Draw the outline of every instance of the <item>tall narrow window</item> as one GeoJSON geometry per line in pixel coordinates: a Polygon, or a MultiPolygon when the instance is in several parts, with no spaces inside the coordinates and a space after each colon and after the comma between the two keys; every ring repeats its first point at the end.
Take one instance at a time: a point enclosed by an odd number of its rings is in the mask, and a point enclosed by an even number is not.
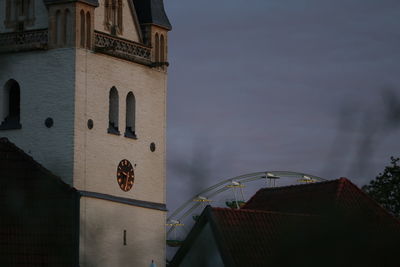
{"type": "Polygon", "coordinates": [[[2,122],[0,126],[0,130],[9,129],[21,129],[20,118],[20,87],[18,83],[14,80],[9,80],[5,85],[3,89],[3,108],[2,112],[3,114],[2,118],[2,122]]]}
{"type": "Polygon", "coordinates": [[[85,30],[85,14],[83,10],[81,10],[80,15],[80,44],[81,48],[84,48],[85,46],[85,33],[86,35],[85,30]]]}
{"type": "Polygon", "coordinates": [[[112,87],[109,94],[109,122],[108,133],[119,135],[118,123],[119,107],[119,101],[118,92],[116,88],[112,87]]]}
{"type": "Polygon", "coordinates": [[[63,28],[62,23],[61,12],[62,11],[58,10],[56,12],[56,19],[55,36],[55,42],[57,46],[60,46],[62,43],[64,26],[63,28]]]}
{"type": "Polygon", "coordinates": [[[91,17],[89,12],[87,12],[86,17],[86,48],[89,49],[91,48],[91,41],[92,37],[91,32],[91,17]]]}
{"type": "Polygon", "coordinates": [[[116,12],[118,17],[116,22],[117,24],[117,28],[118,34],[122,34],[123,26],[123,11],[122,0],[118,0],[118,6],[116,12]]]}
{"type": "Polygon", "coordinates": [[[106,30],[110,30],[111,24],[111,6],[110,1],[112,0],[105,0],[104,3],[104,23],[106,30]]]}
{"type": "Polygon", "coordinates": [[[122,0],[105,0],[104,9],[104,21],[105,29],[111,32],[112,35],[122,34],[123,24],[123,7],[122,0]]]}
{"type": "MultiPolygon", "coordinates": [[[[165,42],[164,37],[161,33],[160,38],[160,62],[163,63],[166,61],[165,58],[165,42]]],[[[163,64],[161,65],[163,70],[165,65],[163,64]]]]}
{"type": "Polygon", "coordinates": [[[35,18],[34,6],[34,0],[5,0],[5,18],[4,23],[6,28],[18,30],[24,30],[25,26],[33,26],[35,18]]]}
{"type": "Polygon", "coordinates": [[[6,14],[4,23],[5,23],[6,28],[12,28],[15,23],[16,20],[15,15],[15,11],[14,13],[15,6],[13,6],[13,4],[11,0],[6,0],[6,14]]]}
{"type": "Polygon", "coordinates": [[[66,9],[64,13],[64,25],[63,34],[63,43],[66,45],[70,45],[71,41],[71,28],[72,30],[71,23],[71,11],[70,13],[69,9],[66,9]]]}
{"type": "Polygon", "coordinates": [[[155,38],[155,61],[156,63],[160,62],[160,42],[158,33],[156,33],[155,38]]]}
{"type": "Polygon", "coordinates": [[[136,103],[135,97],[133,93],[129,92],[126,99],[126,124],[125,137],[134,138],[136,138],[135,123],[136,103]]]}

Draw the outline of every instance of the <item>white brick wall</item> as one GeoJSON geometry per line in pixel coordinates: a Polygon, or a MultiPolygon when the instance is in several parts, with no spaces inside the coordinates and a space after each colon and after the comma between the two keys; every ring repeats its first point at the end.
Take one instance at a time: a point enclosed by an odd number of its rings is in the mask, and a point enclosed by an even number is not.
{"type": "Polygon", "coordinates": [[[138,64],[132,63],[107,56],[92,53],[82,49],[77,49],[76,96],[75,153],[74,186],[82,190],[93,191],[154,202],[165,203],[165,118],[166,74],[138,64]],[[136,164],[135,173],[135,183],[133,189],[128,192],[123,192],[119,187],[116,181],[116,168],[121,159],[128,159],[132,164],[136,164]],[[117,88],[119,95],[119,122],[120,136],[112,135],[107,133],[108,123],[108,103],[109,91],[113,85],[117,88]],[[126,95],[131,91],[135,94],[136,100],[136,128],[137,140],[124,137],[125,121],[126,95]],[[87,123],[88,118],[94,120],[94,126],[93,130],[88,130],[87,123]],[[156,152],[151,152],[149,148],[151,142],[156,142],[156,152]]]}
{"type": "Polygon", "coordinates": [[[165,212],[158,211],[125,205],[116,204],[108,201],[87,198],[81,200],[81,217],[80,266],[91,267],[148,267],[153,259],[158,267],[165,267],[165,212]],[[123,245],[123,230],[127,231],[126,239],[127,245],[123,245]]]}
{"type": "MultiPolygon", "coordinates": [[[[76,81],[75,132],[74,141],[75,145],[74,164],[74,186],[81,190],[98,192],[117,196],[161,203],[165,203],[165,170],[166,74],[147,67],[108,56],[94,53],[83,49],[78,49],[76,59],[76,81]],[[135,166],[135,182],[133,188],[127,192],[121,191],[116,180],[117,165],[123,159],[128,159],[135,166]],[[119,123],[120,137],[107,133],[108,124],[109,92],[113,85],[117,88],[119,95],[119,123]],[[136,126],[137,140],[124,137],[126,97],[131,90],[136,98],[136,126]],[[87,119],[94,120],[94,128],[90,131],[87,126],[87,119]],[[151,152],[149,147],[151,142],[155,142],[157,147],[155,152],[151,152]]],[[[126,261],[133,266],[146,266],[154,259],[159,267],[165,265],[165,212],[140,208],[98,200],[82,198],[81,203],[81,248],[81,258],[94,260],[94,265],[81,265],[85,266],[126,266],[126,261]],[[127,247],[121,247],[122,232],[125,228],[135,236],[127,247]],[[91,234],[95,229],[99,229],[101,235],[91,234]],[[93,244],[98,244],[98,251],[91,248],[93,244]]]]}
{"type": "Polygon", "coordinates": [[[22,53],[0,54],[0,62],[7,67],[0,70],[0,88],[3,93],[3,87],[9,79],[14,79],[19,83],[21,96],[21,119],[22,129],[14,130],[0,131],[0,136],[9,138],[14,143],[55,174],[61,177],[66,182],[72,185],[73,143],[74,99],[74,89],[75,75],[74,68],[75,54],[74,49],[58,49],[45,52],[28,52],[22,53]],[[44,124],[44,120],[49,117],[53,118],[55,125],[51,128],[47,128],[44,124]]]}

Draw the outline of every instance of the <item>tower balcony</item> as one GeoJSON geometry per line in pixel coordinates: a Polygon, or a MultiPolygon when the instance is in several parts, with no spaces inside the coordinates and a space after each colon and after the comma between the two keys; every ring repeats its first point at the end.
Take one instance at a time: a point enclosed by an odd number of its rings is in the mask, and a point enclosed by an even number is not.
{"type": "Polygon", "coordinates": [[[152,66],[151,55],[151,47],[135,42],[104,33],[103,32],[95,31],[95,49],[94,47],[95,52],[106,54],[112,56],[145,65],[152,66]]]}
{"type": "Polygon", "coordinates": [[[34,30],[18,32],[4,33],[0,33],[0,53],[10,52],[14,52],[32,50],[43,50],[47,49],[48,45],[48,29],[42,29],[40,30],[34,30]]]}
{"type": "MultiPolygon", "coordinates": [[[[163,64],[167,66],[167,62],[152,62],[152,47],[139,43],[114,36],[103,32],[95,31],[94,34],[94,51],[100,53],[119,58],[151,67],[156,67],[163,64]]],[[[4,33],[0,33],[0,53],[17,52],[35,50],[45,50],[49,49],[49,29],[41,29],[39,30],[33,30],[17,32],[4,33]]]]}

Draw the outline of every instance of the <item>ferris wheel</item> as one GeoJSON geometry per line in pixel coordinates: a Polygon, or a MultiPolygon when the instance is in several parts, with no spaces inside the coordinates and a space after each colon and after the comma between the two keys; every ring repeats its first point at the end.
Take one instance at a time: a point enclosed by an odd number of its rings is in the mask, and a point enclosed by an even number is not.
{"type": "Polygon", "coordinates": [[[185,226],[191,225],[198,220],[199,216],[197,212],[202,209],[208,204],[215,203],[219,196],[222,194],[230,193],[231,198],[226,200],[224,204],[228,207],[234,209],[240,209],[245,203],[244,189],[246,186],[245,184],[256,181],[264,180],[264,186],[271,187],[277,186],[279,180],[284,178],[293,179],[295,183],[312,183],[326,181],[327,179],[312,175],[298,172],[286,171],[265,171],[246,174],[224,180],[214,185],[203,190],[185,202],[174,211],[170,215],[167,219],[167,245],[170,247],[177,247],[181,246],[188,232],[185,226]]]}

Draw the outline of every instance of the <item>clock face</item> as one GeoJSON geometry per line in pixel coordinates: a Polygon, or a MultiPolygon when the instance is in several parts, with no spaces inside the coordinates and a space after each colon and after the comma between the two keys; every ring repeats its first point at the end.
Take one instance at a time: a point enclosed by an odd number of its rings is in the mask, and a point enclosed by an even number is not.
{"type": "Polygon", "coordinates": [[[124,159],[119,164],[117,170],[117,181],[121,189],[122,190],[126,192],[130,190],[133,186],[134,182],[134,170],[132,165],[128,160],[124,159]]]}

